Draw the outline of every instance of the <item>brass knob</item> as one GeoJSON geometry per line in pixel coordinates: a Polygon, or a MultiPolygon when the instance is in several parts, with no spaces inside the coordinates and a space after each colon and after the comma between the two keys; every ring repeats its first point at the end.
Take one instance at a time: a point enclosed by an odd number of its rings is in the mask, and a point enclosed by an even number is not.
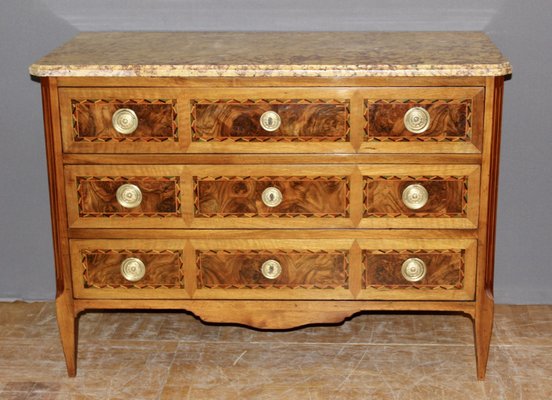
{"type": "Polygon", "coordinates": [[[123,277],[127,280],[132,282],[136,282],[140,280],[144,277],[146,270],[145,264],[141,260],[137,258],[130,257],[125,259],[121,264],[121,273],[123,277]]]}
{"type": "Polygon", "coordinates": [[[282,271],[282,269],[281,265],[277,260],[269,259],[262,264],[261,268],[261,272],[264,277],[268,279],[275,279],[279,277],[282,271]]]}
{"type": "Polygon", "coordinates": [[[126,208],[134,208],[140,205],[142,198],[142,194],[138,186],[131,184],[123,184],[117,189],[116,196],[118,203],[122,206],[126,208]]]}
{"type": "Polygon", "coordinates": [[[406,112],[404,116],[404,124],[407,130],[415,134],[419,134],[425,132],[428,128],[430,124],[430,116],[429,112],[425,109],[421,107],[413,107],[406,112]]]}
{"type": "Polygon", "coordinates": [[[281,192],[278,188],[274,187],[267,187],[262,193],[261,197],[264,204],[269,207],[275,207],[282,203],[283,197],[283,196],[281,192]]]}
{"type": "Polygon", "coordinates": [[[279,115],[275,112],[273,111],[266,111],[261,115],[260,120],[260,124],[263,129],[270,132],[275,131],[280,127],[281,123],[281,119],[279,115]]]}
{"type": "Polygon", "coordinates": [[[135,112],[132,109],[124,108],[116,110],[112,117],[112,124],[114,129],[118,132],[124,135],[128,135],[133,133],[137,129],[138,125],[138,118],[135,112]]]}
{"type": "Polygon", "coordinates": [[[406,260],[402,265],[401,272],[403,276],[407,281],[412,282],[417,282],[423,279],[427,272],[426,265],[424,261],[418,258],[410,258],[406,260]]]}
{"type": "Polygon", "coordinates": [[[402,200],[405,206],[413,210],[419,209],[425,206],[428,201],[429,197],[429,193],[425,187],[419,184],[411,184],[404,189],[402,193],[402,200]]]}

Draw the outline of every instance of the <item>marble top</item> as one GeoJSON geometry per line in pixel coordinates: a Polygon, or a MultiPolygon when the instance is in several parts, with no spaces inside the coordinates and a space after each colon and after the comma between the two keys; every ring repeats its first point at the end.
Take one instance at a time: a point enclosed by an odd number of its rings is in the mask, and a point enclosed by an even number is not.
{"type": "Polygon", "coordinates": [[[511,65],[483,32],[234,32],[89,32],[82,33],[30,66],[29,71],[34,76],[129,77],[253,77],[276,76],[496,76],[511,74],[511,65]]]}

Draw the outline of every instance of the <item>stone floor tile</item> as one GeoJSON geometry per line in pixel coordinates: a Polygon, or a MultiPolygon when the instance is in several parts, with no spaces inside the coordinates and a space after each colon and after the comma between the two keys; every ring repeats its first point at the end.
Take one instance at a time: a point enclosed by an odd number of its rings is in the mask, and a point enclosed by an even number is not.
{"type": "Polygon", "coordinates": [[[80,321],[78,375],[74,378],[67,377],[55,319],[55,305],[50,303],[0,303],[0,399],[90,400],[245,399],[279,399],[332,400],[363,399],[424,400],[428,399],[549,400],[552,396],[552,306],[497,306],[494,331],[486,381],[478,382],[475,378],[475,356],[472,320],[461,315],[385,313],[365,313],[338,325],[307,327],[284,331],[261,331],[240,326],[205,324],[186,312],[93,312],[83,314],[80,321]]]}
{"type": "Polygon", "coordinates": [[[522,305],[497,305],[495,314],[493,344],[518,345],[536,345],[540,346],[547,345],[552,346],[552,305],[534,305],[530,306],[522,305]]]}
{"type": "Polygon", "coordinates": [[[160,396],[160,400],[173,400],[177,399],[180,400],[184,400],[189,399],[191,387],[183,383],[183,384],[177,386],[173,386],[165,385],[162,392],[160,396]]]}

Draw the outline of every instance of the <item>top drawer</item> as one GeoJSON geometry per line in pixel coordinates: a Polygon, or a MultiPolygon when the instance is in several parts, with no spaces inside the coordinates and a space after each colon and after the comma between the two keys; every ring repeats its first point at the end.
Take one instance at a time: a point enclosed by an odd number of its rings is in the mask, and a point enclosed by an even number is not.
{"type": "Polygon", "coordinates": [[[60,102],[64,152],[71,153],[335,153],[480,153],[482,146],[484,106],[484,89],[479,87],[353,88],[271,88],[91,88],[60,88],[60,102]]]}
{"type": "Polygon", "coordinates": [[[260,87],[258,88],[230,88],[194,89],[186,93],[186,103],[190,108],[190,126],[185,129],[191,141],[187,151],[193,153],[351,153],[355,152],[351,139],[352,130],[351,123],[353,116],[350,110],[354,90],[347,88],[286,88],[260,87]]]}
{"type": "Polygon", "coordinates": [[[124,152],[181,152],[182,144],[180,129],[182,122],[181,107],[178,90],[172,89],[82,88],[68,89],[62,88],[60,92],[61,125],[63,137],[63,148],[65,152],[105,153],[124,152]]]}
{"type": "Polygon", "coordinates": [[[350,107],[352,89],[340,88],[290,88],[286,89],[266,88],[229,89],[225,88],[204,89],[200,88],[61,88],[60,101],[64,151],[71,153],[298,153],[352,153],[354,149],[351,144],[350,107]]]}

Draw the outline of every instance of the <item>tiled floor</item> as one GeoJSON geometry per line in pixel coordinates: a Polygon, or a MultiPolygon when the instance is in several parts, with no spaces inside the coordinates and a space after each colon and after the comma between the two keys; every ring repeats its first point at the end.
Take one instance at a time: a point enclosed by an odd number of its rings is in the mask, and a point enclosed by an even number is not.
{"type": "Polygon", "coordinates": [[[367,314],[358,316],[339,326],[322,326],[282,332],[263,332],[232,326],[207,325],[184,313],[86,313],[80,319],[78,374],[76,378],[67,378],[52,303],[0,303],[0,399],[43,399],[197,399],[220,400],[224,399],[287,400],[352,399],[465,400],[485,399],[552,400],[552,306],[498,306],[486,382],[478,382],[475,377],[475,361],[471,320],[461,315],[423,314],[367,314]]]}

